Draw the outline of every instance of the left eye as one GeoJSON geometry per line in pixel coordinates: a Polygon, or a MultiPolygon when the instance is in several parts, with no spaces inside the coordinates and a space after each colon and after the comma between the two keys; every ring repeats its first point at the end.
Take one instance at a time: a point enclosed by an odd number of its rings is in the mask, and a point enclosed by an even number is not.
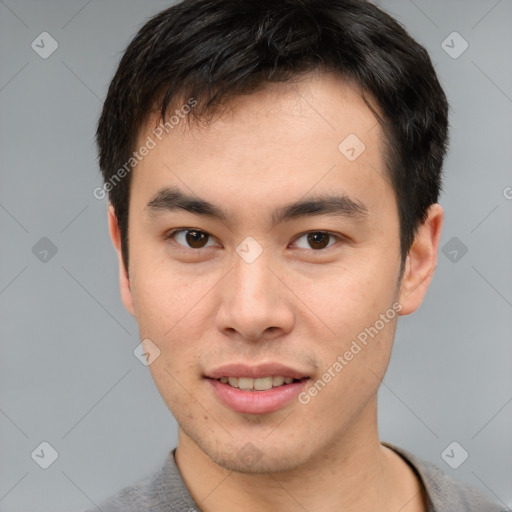
{"type": "Polygon", "coordinates": [[[318,232],[310,232],[303,235],[296,239],[295,243],[305,238],[306,244],[309,244],[309,247],[302,246],[301,248],[306,249],[321,250],[331,246],[337,241],[341,238],[333,234],[326,232],[320,231],[318,232]],[[329,238],[335,239],[333,243],[329,244],[329,238]]]}

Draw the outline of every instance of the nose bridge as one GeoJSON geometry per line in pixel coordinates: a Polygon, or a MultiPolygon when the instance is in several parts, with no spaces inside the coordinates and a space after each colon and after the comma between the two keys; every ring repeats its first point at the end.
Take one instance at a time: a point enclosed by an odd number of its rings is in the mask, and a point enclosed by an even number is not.
{"type": "Polygon", "coordinates": [[[272,264],[269,252],[263,251],[254,259],[246,259],[242,256],[235,255],[234,265],[224,285],[224,291],[218,319],[218,327],[226,333],[236,331],[243,337],[249,339],[257,339],[263,335],[268,336],[270,332],[277,334],[290,330],[293,323],[293,313],[284,290],[284,286],[269,268],[272,264]]]}
{"type": "Polygon", "coordinates": [[[268,255],[266,254],[258,257],[255,261],[249,262],[239,257],[237,262],[235,259],[234,271],[232,276],[235,282],[235,292],[241,299],[252,300],[258,300],[264,302],[272,299],[273,286],[270,281],[275,277],[268,268],[269,260],[268,255]]]}

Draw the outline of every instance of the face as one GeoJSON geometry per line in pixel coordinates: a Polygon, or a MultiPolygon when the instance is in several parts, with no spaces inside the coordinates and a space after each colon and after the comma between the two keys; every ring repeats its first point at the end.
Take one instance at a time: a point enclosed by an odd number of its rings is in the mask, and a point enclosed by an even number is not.
{"type": "Polygon", "coordinates": [[[226,112],[207,127],[178,125],[159,141],[154,131],[158,122],[155,117],[140,135],[140,146],[151,137],[156,144],[133,170],[129,212],[129,281],[121,268],[123,301],[138,323],[141,340],[150,339],[149,353],[159,354],[149,366],[156,385],[180,427],[180,435],[196,445],[214,461],[234,471],[259,472],[291,469],[324,456],[342,439],[361,440],[375,425],[375,397],[388,363],[402,294],[397,287],[400,267],[399,222],[394,192],[386,175],[382,129],[356,90],[337,76],[315,74],[297,84],[272,84],[260,92],[235,99],[226,112]]]}

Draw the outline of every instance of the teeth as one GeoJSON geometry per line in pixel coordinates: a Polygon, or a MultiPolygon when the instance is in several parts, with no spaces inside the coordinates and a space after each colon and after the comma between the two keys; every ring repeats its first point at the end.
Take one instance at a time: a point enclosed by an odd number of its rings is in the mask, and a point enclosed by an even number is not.
{"type": "Polygon", "coordinates": [[[276,387],[282,385],[284,382],[284,377],[276,376],[274,376],[273,379],[273,383],[272,383],[274,387],[276,387]]]}
{"type": "Polygon", "coordinates": [[[271,377],[267,377],[263,378],[260,378],[254,379],[254,389],[257,390],[268,390],[272,388],[273,384],[273,378],[271,377]]]}
{"type": "Polygon", "coordinates": [[[238,378],[238,387],[241,389],[248,390],[253,389],[254,379],[250,378],[238,378]]]}
{"type": "Polygon", "coordinates": [[[290,384],[295,380],[291,377],[273,376],[267,376],[267,377],[252,379],[254,378],[238,377],[222,377],[218,380],[224,384],[229,383],[230,386],[244,390],[250,390],[263,391],[271,389],[274,387],[278,387],[284,384],[290,384]]]}

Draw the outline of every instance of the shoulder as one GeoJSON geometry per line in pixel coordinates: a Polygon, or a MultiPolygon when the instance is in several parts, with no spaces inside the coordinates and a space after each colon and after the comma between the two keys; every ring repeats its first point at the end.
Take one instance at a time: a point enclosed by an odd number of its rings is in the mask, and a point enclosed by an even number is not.
{"type": "Polygon", "coordinates": [[[383,442],[384,445],[392,449],[405,459],[418,475],[424,485],[432,512],[509,512],[505,505],[492,500],[482,492],[474,487],[459,481],[453,478],[433,463],[416,456],[410,452],[402,448],[383,442]]]}
{"type": "Polygon", "coordinates": [[[124,488],[117,493],[87,512],[95,512],[99,510],[106,512],[200,512],[190,495],[182,479],[174,459],[174,450],[168,455],[162,468],[145,478],[124,488]]]}

